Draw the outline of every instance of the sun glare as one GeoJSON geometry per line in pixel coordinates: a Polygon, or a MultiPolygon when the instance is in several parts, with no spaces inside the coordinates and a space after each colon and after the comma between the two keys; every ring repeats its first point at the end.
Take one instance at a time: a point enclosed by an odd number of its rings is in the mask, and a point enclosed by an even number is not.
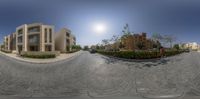
{"type": "Polygon", "coordinates": [[[93,28],[95,33],[100,34],[101,34],[105,33],[106,29],[106,25],[104,24],[95,24],[93,28]]]}

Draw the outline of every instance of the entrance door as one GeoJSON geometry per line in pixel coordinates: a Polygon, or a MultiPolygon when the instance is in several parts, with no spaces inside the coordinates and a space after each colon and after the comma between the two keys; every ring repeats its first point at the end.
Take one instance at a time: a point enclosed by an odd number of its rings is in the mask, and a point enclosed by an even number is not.
{"type": "Polygon", "coordinates": [[[45,47],[45,51],[51,51],[51,45],[46,45],[45,47]]]}
{"type": "Polygon", "coordinates": [[[36,46],[30,46],[30,51],[39,51],[39,50],[38,46],[34,45],[36,46]]]}

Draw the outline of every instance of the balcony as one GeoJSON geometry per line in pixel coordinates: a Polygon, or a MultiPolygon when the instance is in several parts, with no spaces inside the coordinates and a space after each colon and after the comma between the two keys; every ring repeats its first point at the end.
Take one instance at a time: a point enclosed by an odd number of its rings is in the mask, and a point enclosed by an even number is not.
{"type": "Polygon", "coordinates": [[[23,41],[22,36],[18,37],[18,43],[22,43],[23,41]]]}
{"type": "Polygon", "coordinates": [[[19,29],[21,30],[18,30],[18,36],[22,35],[23,33],[23,29],[19,29]]]}
{"type": "Polygon", "coordinates": [[[69,37],[70,37],[70,33],[66,32],[66,36],[69,37]]]}
{"type": "Polygon", "coordinates": [[[39,43],[39,35],[31,35],[28,37],[28,41],[29,45],[38,45],[39,43]]]}
{"type": "Polygon", "coordinates": [[[68,38],[66,41],[66,45],[70,45],[70,40],[68,38]]]}
{"type": "Polygon", "coordinates": [[[39,33],[40,31],[40,26],[34,26],[36,27],[32,27],[28,28],[28,33],[39,33]]]}

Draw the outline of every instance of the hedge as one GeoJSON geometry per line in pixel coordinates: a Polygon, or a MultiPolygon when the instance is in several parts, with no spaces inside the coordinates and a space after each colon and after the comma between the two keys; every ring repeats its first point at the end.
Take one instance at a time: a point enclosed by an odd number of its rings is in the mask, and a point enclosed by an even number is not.
{"type": "MultiPolygon", "coordinates": [[[[117,57],[121,58],[130,59],[148,59],[159,58],[161,57],[160,52],[156,51],[140,51],[136,52],[132,51],[120,51],[116,52],[108,51],[96,51],[99,53],[105,55],[117,57]]],[[[166,51],[164,55],[165,56],[172,56],[183,53],[185,51],[166,51]]]]}
{"type": "Polygon", "coordinates": [[[56,53],[54,52],[22,52],[21,55],[22,57],[33,58],[42,59],[55,58],[56,57],[56,53]]]}
{"type": "Polygon", "coordinates": [[[0,50],[5,53],[12,53],[12,51],[6,50],[2,50],[4,49],[0,50]]]}

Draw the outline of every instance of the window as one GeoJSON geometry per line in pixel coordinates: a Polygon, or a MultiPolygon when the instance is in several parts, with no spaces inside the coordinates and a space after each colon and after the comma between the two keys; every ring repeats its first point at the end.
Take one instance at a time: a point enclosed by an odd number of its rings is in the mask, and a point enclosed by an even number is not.
{"type": "Polygon", "coordinates": [[[18,35],[24,34],[23,33],[23,29],[19,29],[21,30],[18,30],[18,35]]]}
{"type": "Polygon", "coordinates": [[[45,29],[45,44],[47,41],[47,29],[45,29]]]}
{"type": "Polygon", "coordinates": [[[66,36],[69,37],[70,35],[70,33],[66,32],[66,36]]]}
{"type": "Polygon", "coordinates": [[[38,44],[39,42],[39,35],[30,35],[29,38],[29,44],[38,44]]]}
{"type": "Polygon", "coordinates": [[[34,32],[40,32],[40,26],[34,26],[36,27],[32,27],[28,28],[28,31],[29,33],[34,32]]]}
{"type": "Polygon", "coordinates": [[[49,41],[52,42],[52,29],[49,29],[49,41]]]}
{"type": "Polygon", "coordinates": [[[23,41],[22,36],[18,37],[18,43],[22,43],[23,41]]]}
{"type": "Polygon", "coordinates": [[[68,38],[66,41],[67,46],[68,45],[70,44],[70,40],[68,38]]]}

